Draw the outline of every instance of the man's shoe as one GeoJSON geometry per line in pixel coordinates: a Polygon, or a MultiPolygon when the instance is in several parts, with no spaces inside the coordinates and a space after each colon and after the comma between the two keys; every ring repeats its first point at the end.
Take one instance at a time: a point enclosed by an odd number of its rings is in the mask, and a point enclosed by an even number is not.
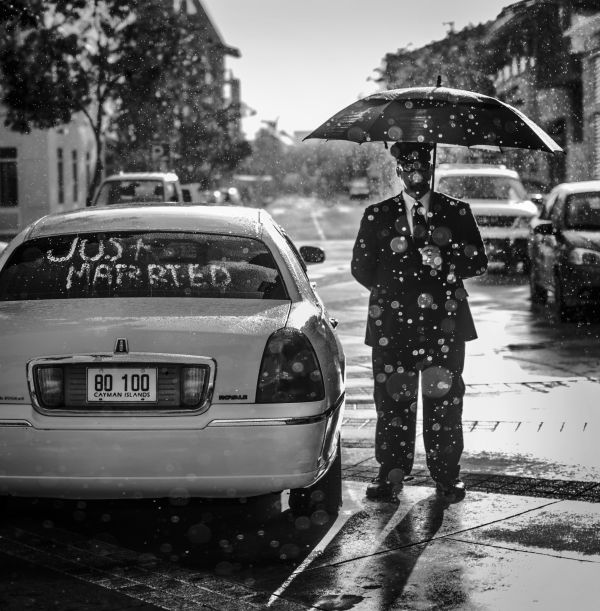
{"type": "Polygon", "coordinates": [[[402,491],[403,485],[404,474],[401,469],[393,468],[392,470],[380,466],[379,474],[368,485],[366,489],[366,498],[373,500],[394,500],[398,492],[402,491]]]}
{"type": "Polygon", "coordinates": [[[438,495],[450,502],[460,502],[465,498],[466,492],[466,485],[459,479],[458,479],[450,483],[436,482],[436,491],[438,495]]]}

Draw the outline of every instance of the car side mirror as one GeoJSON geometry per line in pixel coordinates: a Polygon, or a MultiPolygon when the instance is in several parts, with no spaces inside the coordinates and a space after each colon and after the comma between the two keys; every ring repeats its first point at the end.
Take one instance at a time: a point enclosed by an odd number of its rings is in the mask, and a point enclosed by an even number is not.
{"type": "Polygon", "coordinates": [[[312,246],[302,246],[298,249],[303,260],[307,263],[322,263],[326,257],[325,252],[321,248],[312,246]]]}
{"type": "Polygon", "coordinates": [[[537,225],[533,227],[533,233],[537,235],[552,235],[554,231],[553,223],[549,222],[542,222],[537,225]]]}

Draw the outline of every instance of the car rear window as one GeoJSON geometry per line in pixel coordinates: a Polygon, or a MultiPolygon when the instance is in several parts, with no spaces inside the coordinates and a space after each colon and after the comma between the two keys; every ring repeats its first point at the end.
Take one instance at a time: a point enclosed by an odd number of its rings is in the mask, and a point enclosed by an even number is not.
{"type": "Polygon", "coordinates": [[[492,176],[454,175],[440,177],[437,188],[437,190],[459,199],[465,199],[521,201],[525,199],[527,195],[522,183],[518,180],[511,177],[503,176],[492,176]]]}
{"type": "Polygon", "coordinates": [[[190,233],[136,232],[102,232],[41,238],[28,241],[18,247],[0,272],[0,301],[25,300],[138,297],[221,297],[255,299],[287,299],[287,294],[275,261],[269,249],[262,241],[239,236],[190,233]]]}
{"type": "Polygon", "coordinates": [[[115,180],[106,182],[102,187],[99,193],[96,201],[96,205],[103,206],[117,204],[123,204],[135,202],[157,202],[172,201],[174,196],[174,188],[171,184],[166,194],[161,180],[115,180]]]}
{"type": "Polygon", "coordinates": [[[565,216],[566,227],[587,230],[600,230],[600,192],[590,192],[588,193],[580,193],[571,195],[567,198],[565,216]]]}

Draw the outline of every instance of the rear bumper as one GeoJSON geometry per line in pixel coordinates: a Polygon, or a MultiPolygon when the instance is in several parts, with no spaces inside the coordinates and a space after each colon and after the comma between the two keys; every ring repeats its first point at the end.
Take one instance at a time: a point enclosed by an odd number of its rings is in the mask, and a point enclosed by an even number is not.
{"type": "Polygon", "coordinates": [[[337,436],[344,407],[344,395],[325,413],[312,416],[242,420],[214,420],[202,429],[171,428],[138,430],[44,429],[32,426],[25,420],[0,420],[0,494],[33,497],[100,499],[177,497],[186,496],[229,498],[252,496],[311,485],[326,471],[335,453],[337,436]]]}

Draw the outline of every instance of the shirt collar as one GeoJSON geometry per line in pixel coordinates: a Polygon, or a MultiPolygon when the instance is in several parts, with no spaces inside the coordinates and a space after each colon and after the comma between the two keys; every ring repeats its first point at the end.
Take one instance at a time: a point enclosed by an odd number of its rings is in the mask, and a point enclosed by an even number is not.
{"type": "MultiPolygon", "coordinates": [[[[411,196],[403,189],[402,195],[408,212],[411,212],[414,205],[415,205],[416,199],[411,196]]],[[[429,191],[419,199],[427,213],[429,210],[429,206],[431,191],[429,191]]]]}

